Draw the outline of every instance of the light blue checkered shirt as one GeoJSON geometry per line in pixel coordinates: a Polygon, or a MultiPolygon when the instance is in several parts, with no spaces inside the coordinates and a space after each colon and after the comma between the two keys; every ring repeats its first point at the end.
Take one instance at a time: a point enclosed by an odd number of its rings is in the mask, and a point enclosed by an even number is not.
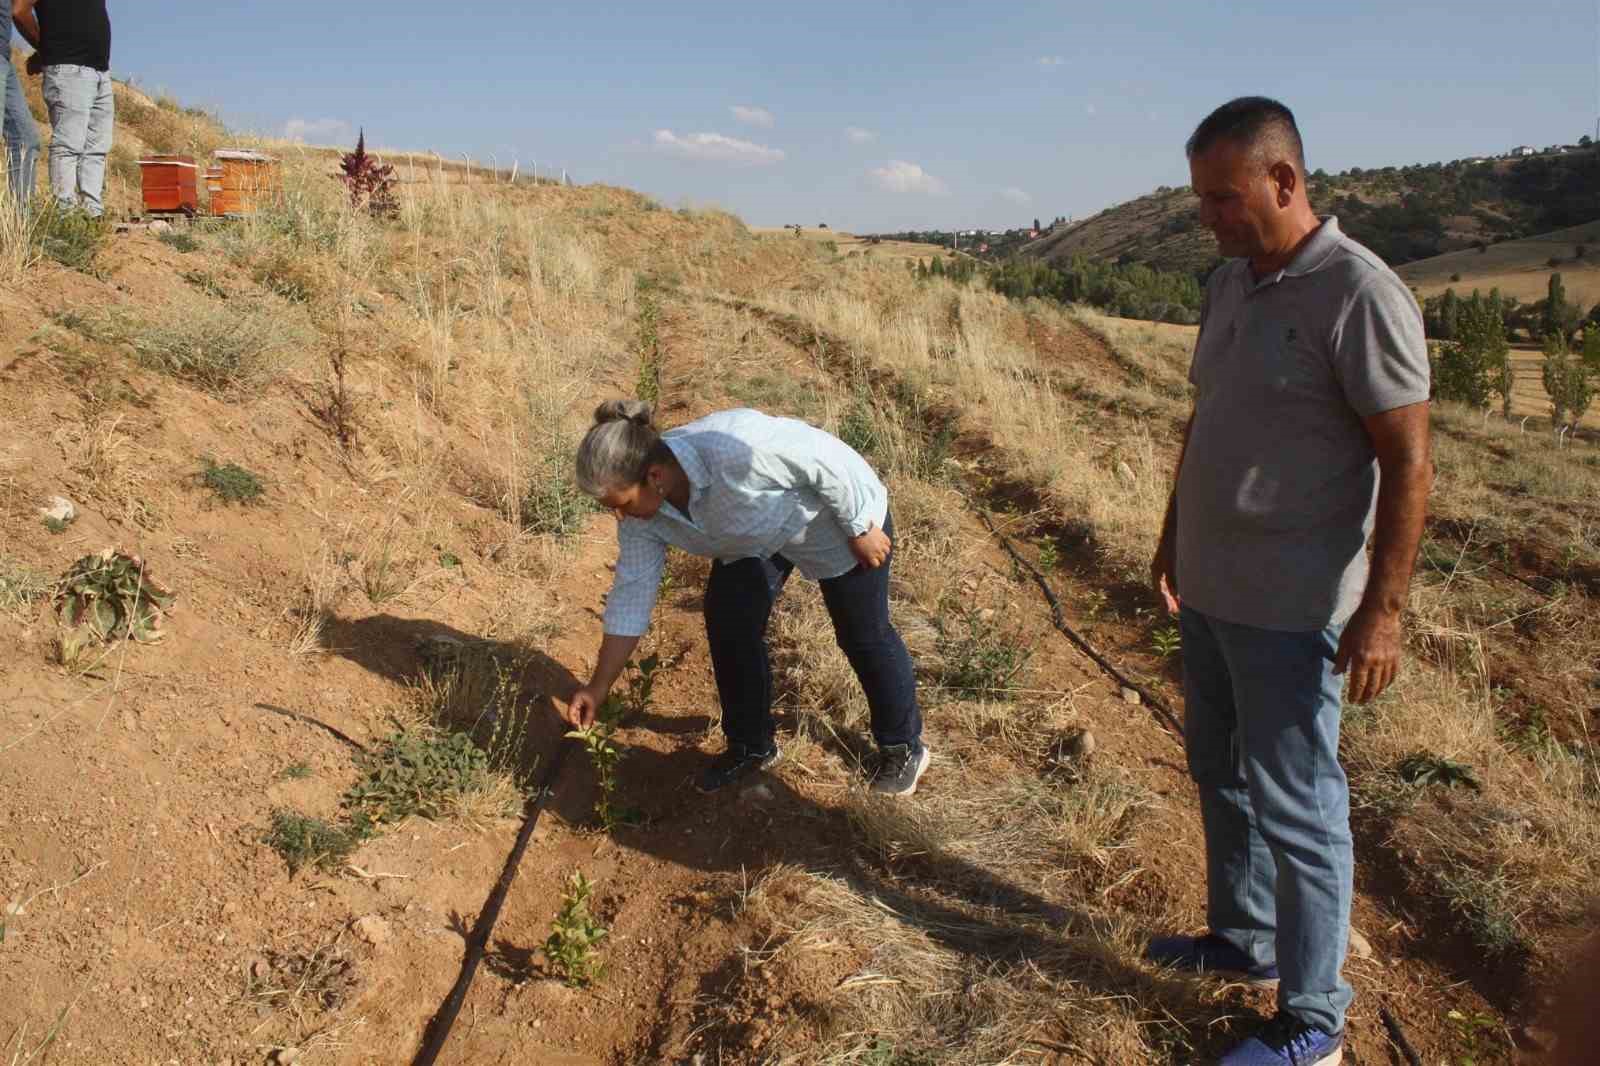
{"type": "Polygon", "coordinates": [[[858,564],[847,541],[885,522],[888,506],[887,490],[866,461],[842,441],[806,423],[746,409],[719,412],[662,434],[690,481],[689,517],[667,502],[650,519],[622,518],[618,526],[619,557],[604,614],[605,633],[633,637],[646,632],[657,596],[669,544],[693,554],[726,561],[783,554],[807,577],[820,581],[847,573],[858,564]]]}

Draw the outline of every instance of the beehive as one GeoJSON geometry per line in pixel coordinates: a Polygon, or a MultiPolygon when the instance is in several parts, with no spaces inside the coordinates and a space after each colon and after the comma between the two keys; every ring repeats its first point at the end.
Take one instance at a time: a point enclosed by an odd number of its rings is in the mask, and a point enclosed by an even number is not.
{"type": "Polygon", "coordinates": [[[214,164],[207,172],[207,183],[211,198],[212,215],[244,215],[254,213],[260,205],[276,196],[281,188],[277,159],[259,152],[237,149],[219,149],[213,153],[214,164]]]}
{"type": "Polygon", "coordinates": [[[197,177],[198,167],[192,157],[176,155],[155,155],[139,159],[143,209],[149,213],[178,212],[191,215],[196,212],[198,205],[197,177]]]}

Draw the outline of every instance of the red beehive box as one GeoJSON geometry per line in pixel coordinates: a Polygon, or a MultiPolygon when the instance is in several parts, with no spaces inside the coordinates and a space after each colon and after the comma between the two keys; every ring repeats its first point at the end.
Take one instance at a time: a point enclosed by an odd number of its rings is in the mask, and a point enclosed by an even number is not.
{"type": "Polygon", "coordinates": [[[198,168],[192,157],[173,155],[157,155],[140,159],[143,208],[147,212],[180,212],[193,215],[198,206],[197,182],[198,168]]]}

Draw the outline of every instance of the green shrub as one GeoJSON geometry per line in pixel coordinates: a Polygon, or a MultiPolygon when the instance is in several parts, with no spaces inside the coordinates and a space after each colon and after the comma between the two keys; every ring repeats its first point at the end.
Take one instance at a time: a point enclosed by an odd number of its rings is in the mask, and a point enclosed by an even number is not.
{"type": "Polygon", "coordinates": [[[449,813],[458,797],[490,786],[490,776],[487,755],[463,733],[442,733],[431,730],[405,730],[391,736],[379,750],[363,758],[364,776],[344,795],[347,807],[376,824],[398,821],[413,814],[432,819],[449,813]]]}
{"type": "Polygon", "coordinates": [[[942,618],[937,620],[938,635],[936,645],[939,679],[944,686],[963,698],[1001,700],[1012,698],[1013,681],[1030,660],[1032,652],[1019,642],[1016,635],[1002,632],[996,623],[978,610],[957,609],[956,620],[953,624],[942,618]]]}
{"type": "Polygon", "coordinates": [[[610,931],[591,914],[588,906],[593,887],[580,871],[575,871],[569,880],[561,908],[552,925],[552,930],[542,949],[551,972],[574,986],[586,986],[603,974],[603,964],[596,956],[596,948],[610,931]]]}
{"type": "Polygon", "coordinates": [[[203,469],[197,476],[201,484],[212,491],[223,503],[246,505],[257,503],[264,492],[264,486],[260,478],[252,472],[233,463],[219,465],[208,457],[202,457],[203,469]]]}
{"type": "Polygon", "coordinates": [[[569,456],[548,456],[537,463],[534,471],[527,481],[518,505],[520,523],[524,531],[563,539],[578,533],[598,507],[597,503],[578,488],[572,476],[572,462],[569,456]]]}
{"type": "Polygon", "coordinates": [[[272,814],[270,827],[262,840],[283,857],[293,874],[310,865],[325,870],[336,870],[368,835],[356,825],[336,826],[320,819],[287,809],[277,809],[272,814]]]}
{"type": "Polygon", "coordinates": [[[234,301],[219,305],[204,301],[183,301],[150,318],[111,320],[111,334],[131,345],[140,363],[212,392],[223,393],[262,383],[275,374],[277,357],[291,346],[306,341],[306,332],[271,308],[234,301]]]}
{"type": "Polygon", "coordinates": [[[51,583],[45,574],[5,561],[0,561],[0,610],[13,611],[28,607],[43,597],[50,591],[51,583]]]}
{"type": "Polygon", "coordinates": [[[169,230],[159,234],[157,239],[181,253],[192,253],[201,247],[200,242],[190,234],[177,230],[169,230]]]}
{"type": "Polygon", "coordinates": [[[45,200],[35,209],[34,236],[42,254],[69,268],[88,272],[108,239],[109,231],[106,223],[76,208],[63,208],[51,200],[45,200]]]}

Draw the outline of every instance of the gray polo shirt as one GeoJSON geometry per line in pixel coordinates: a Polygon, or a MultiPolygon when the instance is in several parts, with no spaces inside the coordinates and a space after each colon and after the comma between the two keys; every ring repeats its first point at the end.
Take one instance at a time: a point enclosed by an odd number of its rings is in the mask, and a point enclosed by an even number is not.
{"type": "Polygon", "coordinates": [[[1429,400],[1429,368],[1421,314],[1410,291],[1378,257],[1345,235],[1330,215],[1285,269],[1257,281],[1246,259],[1231,260],[1212,272],[1189,378],[1196,390],[1193,428],[1177,487],[1177,585],[1184,604],[1221,620],[1281,631],[1311,631],[1346,620],[1359,604],[1369,570],[1365,547],[1374,522],[1378,475],[1376,456],[1361,418],[1429,400]]]}

